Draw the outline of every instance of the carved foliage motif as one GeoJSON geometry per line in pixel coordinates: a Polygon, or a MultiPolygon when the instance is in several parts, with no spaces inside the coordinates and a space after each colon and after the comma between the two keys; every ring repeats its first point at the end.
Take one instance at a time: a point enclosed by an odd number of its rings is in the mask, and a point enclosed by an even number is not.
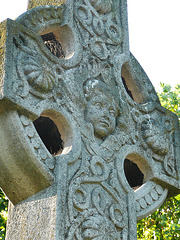
{"type": "Polygon", "coordinates": [[[38,97],[42,98],[49,98],[53,96],[55,99],[59,92],[59,85],[61,81],[63,73],[63,69],[56,63],[51,62],[45,55],[37,53],[41,50],[37,46],[36,42],[32,41],[29,37],[24,34],[26,33],[21,33],[20,37],[14,37],[14,43],[17,50],[16,62],[17,76],[17,81],[13,84],[13,89],[20,97],[24,98],[28,96],[29,92],[38,97]]]}
{"type": "MultiPolygon", "coordinates": [[[[115,15],[111,11],[113,1],[109,0],[97,1],[82,0],[74,3],[74,16],[79,30],[82,35],[83,41],[83,55],[86,56],[81,64],[85,68],[82,70],[88,71],[88,75],[92,78],[101,75],[104,81],[109,84],[113,81],[112,78],[112,72],[113,58],[114,54],[118,52],[119,55],[122,51],[121,47],[123,40],[123,36],[119,14],[118,9],[115,15]]],[[[120,7],[119,4],[118,2],[118,7],[120,7]]]]}
{"type": "Polygon", "coordinates": [[[99,156],[95,155],[91,157],[86,151],[82,164],[85,167],[81,167],[81,168],[73,178],[70,184],[69,188],[68,201],[70,228],[68,231],[69,235],[68,239],[75,239],[71,236],[75,235],[77,239],[120,239],[122,229],[127,225],[127,213],[126,204],[119,195],[108,182],[109,182],[110,178],[110,174],[112,170],[111,164],[106,162],[99,156]]]}
{"type": "Polygon", "coordinates": [[[49,66],[48,62],[44,61],[41,57],[37,56],[30,55],[20,54],[18,59],[19,61],[17,65],[19,74],[21,75],[23,79],[26,79],[29,84],[37,91],[42,92],[48,92],[52,91],[55,86],[56,84],[57,86],[57,80],[55,75],[51,69],[51,66],[49,66]]]}
{"type": "MultiPolygon", "coordinates": [[[[123,231],[126,231],[128,226],[127,217],[127,205],[124,192],[122,197],[114,186],[111,180],[112,173],[115,169],[114,162],[116,153],[120,144],[115,139],[113,135],[116,127],[116,118],[118,115],[118,104],[111,92],[109,87],[101,81],[93,79],[95,80],[88,80],[84,85],[84,93],[87,101],[87,105],[85,111],[85,122],[81,129],[83,146],[82,153],[82,160],[80,168],[72,179],[69,186],[68,203],[69,223],[70,229],[68,230],[71,236],[73,234],[78,239],[120,239],[123,231]],[[77,221],[78,223],[77,229],[75,227],[77,221]],[[99,140],[101,143],[97,144],[99,140]]],[[[114,173],[114,180],[118,182],[117,178],[117,174],[114,173]]]]}
{"type": "MultiPolygon", "coordinates": [[[[75,15],[76,19],[78,22],[83,28],[79,28],[83,31],[83,29],[90,35],[91,39],[89,39],[94,54],[100,58],[105,58],[105,55],[107,51],[107,47],[110,47],[110,45],[119,45],[122,41],[123,39],[121,31],[121,25],[119,20],[118,19],[118,13],[117,15],[117,19],[115,16],[114,18],[112,14],[107,14],[103,16],[100,15],[98,10],[97,12],[96,9],[92,7],[93,4],[91,5],[88,0],[83,0],[80,2],[75,3],[75,15]]],[[[105,1],[101,1],[90,1],[92,2],[90,3],[94,2],[95,6],[98,2],[98,4],[104,7],[106,5],[102,2],[109,2],[109,6],[111,1],[103,0],[105,1]]],[[[87,44],[87,42],[84,43],[87,44]]]]}

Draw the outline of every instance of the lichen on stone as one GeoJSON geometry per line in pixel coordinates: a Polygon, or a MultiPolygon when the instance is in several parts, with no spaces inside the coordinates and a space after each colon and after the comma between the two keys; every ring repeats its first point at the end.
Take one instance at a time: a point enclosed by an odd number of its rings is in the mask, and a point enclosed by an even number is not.
{"type": "Polygon", "coordinates": [[[2,86],[4,81],[5,67],[5,59],[6,43],[6,39],[7,25],[7,21],[5,21],[0,24],[0,87],[2,86]]]}
{"type": "Polygon", "coordinates": [[[29,0],[28,5],[28,10],[33,8],[36,7],[46,5],[51,5],[58,6],[62,5],[66,3],[66,0],[29,0]]]}

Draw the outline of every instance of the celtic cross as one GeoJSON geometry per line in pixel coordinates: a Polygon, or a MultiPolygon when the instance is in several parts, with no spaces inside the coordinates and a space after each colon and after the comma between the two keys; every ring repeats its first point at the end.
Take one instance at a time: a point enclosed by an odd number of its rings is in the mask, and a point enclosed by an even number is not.
{"type": "Polygon", "coordinates": [[[178,194],[180,189],[180,172],[179,123],[176,115],[162,107],[153,86],[142,68],[129,50],[127,15],[127,0],[29,0],[29,10],[13,21],[8,19],[0,24],[0,122],[1,126],[0,133],[1,140],[0,153],[0,185],[10,200],[6,240],[26,239],[87,240],[136,240],[136,226],[137,220],[142,219],[160,207],[167,197],[178,194]]]}

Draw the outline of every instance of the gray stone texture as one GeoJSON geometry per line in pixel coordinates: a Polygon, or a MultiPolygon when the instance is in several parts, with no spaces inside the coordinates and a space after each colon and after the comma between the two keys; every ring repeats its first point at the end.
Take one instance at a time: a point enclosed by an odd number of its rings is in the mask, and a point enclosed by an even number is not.
{"type": "Polygon", "coordinates": [[[149,79],[129,49],[127,15],[127,0],[97,0],[37,1],[30,0],[29,5],[29,10],[17,18],[15,21],[8,19],[0,24],[0,122],[1,126],[0,133],[1,140],[0,153],[0,185],[10,200],[6,240],[32,239],[97,240],[136,240],[136,222],[159,208],[167,197],[177,195],[180,191],[180,145],[179,124],[177,116],[161,106],[157,95],[149,79]]]}

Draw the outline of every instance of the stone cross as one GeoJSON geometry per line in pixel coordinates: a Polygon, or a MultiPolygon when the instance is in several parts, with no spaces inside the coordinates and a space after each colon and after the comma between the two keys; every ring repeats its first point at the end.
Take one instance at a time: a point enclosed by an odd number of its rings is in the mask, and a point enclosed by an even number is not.
{"type": "Polygon", "coordinates": [[[133,55],[129,52],[127,13],[127,0],[29,0],[29,10],[17,18],[15,21],[8,19],[0,24],[0,136],[1,140],[0,151],[0,185],[10,200],[6,240],[32,239],[45,240],[136,240],[136,221],[142,219],[160,207],[167,197],[180,193],[180,142],[177,116],[161,106],[155,91],[149,79],[133,55]]]}

